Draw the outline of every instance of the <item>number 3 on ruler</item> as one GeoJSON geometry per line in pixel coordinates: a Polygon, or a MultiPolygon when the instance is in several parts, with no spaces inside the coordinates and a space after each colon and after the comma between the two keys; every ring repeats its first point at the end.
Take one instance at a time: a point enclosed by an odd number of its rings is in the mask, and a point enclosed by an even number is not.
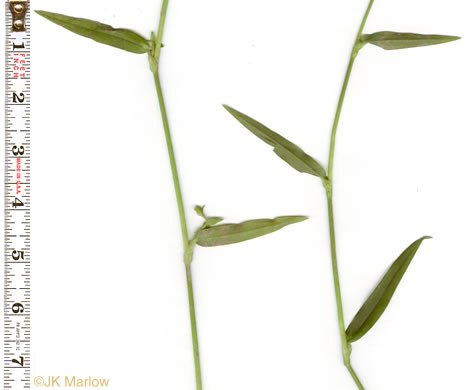
{"type": "Polygon", "coordinates": [[[12,147],[12,152],[14,156],[23,155],[24,153],[24,147],[22,146],[19,147],[15,145],[15,146],[12,147]]]}

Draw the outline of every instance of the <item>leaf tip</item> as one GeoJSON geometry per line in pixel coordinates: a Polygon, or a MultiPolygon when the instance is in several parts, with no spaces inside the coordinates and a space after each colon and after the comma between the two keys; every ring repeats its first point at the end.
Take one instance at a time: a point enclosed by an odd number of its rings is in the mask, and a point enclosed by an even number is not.
{"type": "Polygon", "coordinates": [[[204,211],[203,211],[205,207],[205,205],[201,206],[200,205],[196,205],[194,208],[194,210],[198,216],[204,217],[205,219],[204,215],[204,211]]]}
{"type": "Polygon", "coordinates": [[[53,17],[53,16],[58,14],[55,14],[55,13],[43,10],[34,10],[34,12],[43,17],[49,20],[49,18],[53,17]]]}
{"type": "Polygon", "coordinates": [[[444,36],[446,37],[443,43],[448,43],[456,41],[461,39],[461,37],[457,36],[444,36]]]}
{"type": "Polygon", "coordinates": [[[224,218],[220,217],[210,217],[206,220],[205,224],[208,228],[208,226],[212,226],[216,225],[224,220],[224,218]]]}
{"type": "Polygon", "coordinates": [[[229,112],[231,113],[235,110],[233,108],[226,104],[222,104],[223,108],[229,112]]]}
{"type": "Polygon", "coordinates": [[[295,216],[291,216],[283,217],[281,217],[291,221],[290,222],[291,224],[293,223],[297,223],[305,221],[309,219],[309,217],[308,216],[296,215],[295,216]]]}

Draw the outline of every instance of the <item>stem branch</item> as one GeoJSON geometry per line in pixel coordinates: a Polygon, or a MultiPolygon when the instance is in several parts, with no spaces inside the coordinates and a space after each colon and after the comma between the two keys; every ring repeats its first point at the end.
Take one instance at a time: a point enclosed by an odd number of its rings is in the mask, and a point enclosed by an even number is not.
{"type": "Polygon", "coordinates": [[[327,180],[329,185],[325,186],[326,190],[328,207],[330,238],[332,263],[332,267],[337,308],[338,320],[344,363],[356,384],[360,390],[365,390],[352,367],[350,362],[351,346],[347,341],[344,319],[338,268],[336,249],[335,230],[332,195],[333,187],[333,169],[335,149],[336,134],[345,97],[348,85],[355,59],[361,47],[360,38],[373,4],[375,0],[370,0],[369,4],[365,13],[354,43],[338,103],[332,130],[329,156],[327,180]]]}

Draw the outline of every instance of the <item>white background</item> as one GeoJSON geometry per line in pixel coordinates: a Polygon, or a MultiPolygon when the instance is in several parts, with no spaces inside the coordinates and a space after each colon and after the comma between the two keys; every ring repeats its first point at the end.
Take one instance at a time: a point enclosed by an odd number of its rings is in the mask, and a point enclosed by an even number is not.
{"type": "MultiPolygon", "coordinates": [[[[295,171],[271,153],[271,148],[249,133],[220,106],[226,102],[290,139],[327,166],[330,129],[351,46],[368,1],[362,0],[310,1],[254,0],[171,1],[168,9],[161,72],[190,230],[201,224],[192,209],[195,204],[206,204],[208,214],[223,216],[231,221],[291,214],[309,215],[311,219],[262,238],[233,246],[196,250],[193,266],[204,388],[208,390],[355,389],[354,384],[342,364],[331,271],[326,203],[322,186],[312,177],[295,171]]],[[[33,375],[110,377],[110,389],[194,389],[194,373],[186,287],[177,211],[154,85],[145,55],[133,55],[77,36],[33,14],[33,132],[32,136],[33,198],[33,375]]],[[[471,242],[473,211],[472,158],[473,4],[470,0],[377,0],[364,32],[387,30],[460,35],[464,39],[447,45],[388,52],[372,46],[363,48],[356,62],[338,132],[335,172],[335,211],[343,299],[347,324],[392,261],[414,240],[425,234],[435,237],[423,244],[384,315],[368,335],[353,346],[352,362],[367,390],[473,389],[471,350],[473,248],[471,242]]],[[[119,27],[129,27],[147,36],[157,27],[160,1],[88,0],[34,0],[32,7],[97,20],[119,27]]]]}

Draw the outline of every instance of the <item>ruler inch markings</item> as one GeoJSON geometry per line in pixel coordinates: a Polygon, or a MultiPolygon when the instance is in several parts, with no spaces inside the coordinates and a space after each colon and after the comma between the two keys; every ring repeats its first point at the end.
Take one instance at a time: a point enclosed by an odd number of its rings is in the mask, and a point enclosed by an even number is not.
{"type": "Polygon", "coordinates": [[[31,269],[30,264],[30,183],[31,152],[30,145],[31,86],[30,81],[31,73],[30,4],[30,0],[5,0],[5,7],[5,131],[4,198],[4,359],[4,388],[14,390],[31,389],[31,379],[30,350],[31,345],[30,322],[31,299],[30,292],[31,269]]]}

